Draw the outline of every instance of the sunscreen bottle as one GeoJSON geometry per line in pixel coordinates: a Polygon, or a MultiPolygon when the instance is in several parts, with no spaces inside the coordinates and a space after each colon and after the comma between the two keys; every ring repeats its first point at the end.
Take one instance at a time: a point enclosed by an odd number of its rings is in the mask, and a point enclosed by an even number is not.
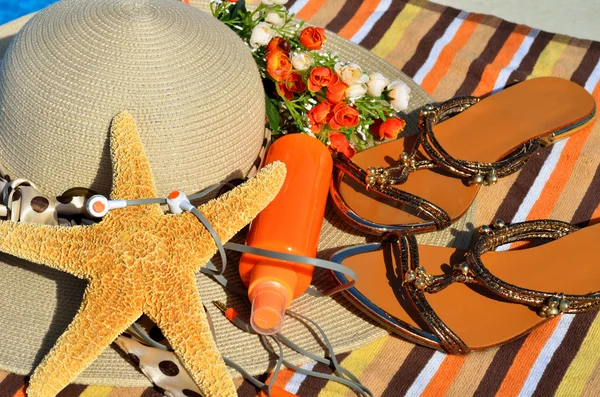
{"type": "MultiPolygon", "coordinates": [[[[284,136],[273,143],[268,151],[265,164],[278,160],[284,162],[287,169],[287,177],[278,195],[258,216],[252,223],[246,241],[248,246],[302,256],[315,257],[331,179],[333,164],[328,148],[319,140],[307,135],[297,133],[284,136]]],[[[294,299],[306,291],[312,279],[313,267],[311,266],[244,253],[241,258],[239,269],[242,280],[248,288],[248,297],[252,304],[251,325],[257,333],[268,335],[277,333],[281,328],[285,311],[294,299]]]]}

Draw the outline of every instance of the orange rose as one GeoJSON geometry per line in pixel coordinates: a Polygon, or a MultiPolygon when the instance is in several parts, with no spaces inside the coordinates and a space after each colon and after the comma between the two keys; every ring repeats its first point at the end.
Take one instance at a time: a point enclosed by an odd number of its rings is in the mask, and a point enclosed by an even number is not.
{"type": "Polygon", "coordinates": [[[334,84],[338,83],[338,76],[334,72],[334,71],[326,67],[321,66],[317,66],[311,70],[308,80],[308,87],[310,91],[315,92],[319,91],[323,87],[327,87],[334,84]]]}
{"type": "Polygon", "coordinates": [[[343,154],[349,158],[353,157],[356,152],[355,148],[349,143],[345,135],[336,131],[332,131],[329,137],[330,144],[329,147],[334,151],[343,154]]]}
{"type": "Polygon", "coordinates": [[[302,92],[306,90],[306,85],[303,80],[301,75],[297,72],[292,72],[283,81],[278,83],[279,89],[283,93],[285,98],[290,101],[293,99],[293,94],[302,92]]]}
{"type": "Polygon", "coordinates": [[[311,27],[307,27],[302,30],[300,36],[300,42],[309,50],[320,50],[325,42],[326,41],[325,32],[323,28],[311,27]]]}
{"type": "Polygon", "coordinates": [[[346,96],[346,92],[349,88],[348,84],[341,81],[338,81],[337,83],[329,85],[327,89],[326,96],[329,101],[335,104],[340,103],[346,96]]]}
{"type": "Polygon", "coordinates": [[[333,115],[332,112],[333,105],[329,102],[325,101],[315,106],[308,111],[307,115],[310,121],[311,125],[310,127],[312,132],[319,132],[323,125],[327,124],[331,119],[333,115]]]}
{"type": "Polygon", "coordinates": [[[375,138],[381,140],[385,138],[390,139],[396,139],[399,133],[402,132],[405,127],[406,123],[405,121],[396,117],[391,117],[383,121],[379,119],[370,127],[370,131],[375,138]]]}
{"type": "Polygon", "coordinates": [[[345,127],[354,127],[358,124],[359,120],[359,112],[355,109],[346,105],[345,103],[341,102],[334,107],[333,112],[333,116],[329,123],[332,129],[336,130],[345,127]]]}
{"type": "Polygon", "coordinates": [[[288,55],[291,48],[290,44],[282,37],[278,36],[270,40],[270,41],[266,48],[266,52],[269,53],[277,51],[281,51],[288,55]]]}
{"type": "Polygon", "coordinates": [[[283,80],[290,74],[292,69],[292,65],[288,57],[284,52],[280,51],[275,51],[267,54],[266,58],[267,64],[267,72],[275,81],[279,82],[283,80]]]}

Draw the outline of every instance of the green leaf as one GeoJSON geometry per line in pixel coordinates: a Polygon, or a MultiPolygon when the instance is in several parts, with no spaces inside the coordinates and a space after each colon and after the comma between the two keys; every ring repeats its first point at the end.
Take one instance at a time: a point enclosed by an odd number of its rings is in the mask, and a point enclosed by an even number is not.
{"type": "Polygon", "coordinates": [[[281,120],[280,115],[278,108],[278,104],[277,100],[273,99],[266,95],[265,94],[266,113],[271,131],[275,134],[279,133],[280,124],[281,120]]]}
{"type": "Polygon", "coordinates": [[[234,19],[240,12],[245,14],[247,11],[246,7],[245,0],[238,0],[235,5],[230,14],[230,19],[234,19]]]}

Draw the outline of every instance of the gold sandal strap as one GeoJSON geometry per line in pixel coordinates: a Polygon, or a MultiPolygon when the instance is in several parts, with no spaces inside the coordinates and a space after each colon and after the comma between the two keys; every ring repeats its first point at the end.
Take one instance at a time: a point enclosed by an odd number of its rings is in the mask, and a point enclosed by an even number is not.
{"type": "Polygon", "coordinates": [[[481,237],[471,250],[466,255],[466,262],[474,277],[481,281],[488,290],[511,301],[539,309],[538,314],[543,317],[552,317],[562,313],[576,313],[589,310],[600,305],[600,291],[584,295],[574,295],[557,292],[546,292],[526,289],[507,283],[493,275],[483,264],[481,257],[486,252],[495,250],[499,246],[515,242],[535,239],[556,240],[579,229],[567,223],[553,220],[538,220],[506,225],[500,221],[496,221],[495,227],[481,226],[480,231],[481,237]]]}
{"type": "MultiPolygon", "coordinates": [[[[349,158],[341,153],[334,154],[334,164],[337,170],[356,181],[368,190],[373,191],[381,195],[413,208],[426,219],[434,223],[436,229],[441,230],[449,226],[452,222],[450,216],[440,207],[429,201],[404,191],[398,189],[392,186],[392,182],[384,178],[373,184],[367,183],[369,173],[361,168],[349,158]]],[[[422,225],[417,225],[413,226],[407,225],[406,230],[422,229],[422,225]]]]}
{"type": "Polygon", "coordinates": [[[426,274],[424,268],[419,265],[419,258],[417,241],[413,234],[409,232],[403,232],[386,235],[386,239],[391,242],[398,244],[398,249],[399,261],[401,265],[401,273],[403,280],[403,285],[415,307],[432,332],[438,337],[440,343],[448,353],[460,355],[468,354],[470,350],[467,346],[437,315],[430,305],[426,297],[425,292],[429,292],[426,288],[435,282],[436,277],[426,274]]]}
{"type": "Polygon", "coordinates": [[[500,178],[511,174],[522,168],[529,158],[540,146],[540,140],[536,138],[528,141],[521,145],[501,159],[495,162],[487,163],[455,159],[445,150],[436,138],[433,129],[434,125],[444,121],[478,103],[480,98],[472,97],[462,97],[449,100],[437,106],[427,105],[421,110],[419,124],[420,132],[419,143],[435,164],[455,174],[469,179],[470,184],[493,184],[500,178]]]}

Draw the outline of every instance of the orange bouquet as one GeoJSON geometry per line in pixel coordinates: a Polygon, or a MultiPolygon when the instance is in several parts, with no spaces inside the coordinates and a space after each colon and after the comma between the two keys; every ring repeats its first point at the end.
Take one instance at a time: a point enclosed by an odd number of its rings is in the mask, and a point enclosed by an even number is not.
{"type": "Polygon", "coordinates": [[[304,26],[304,22],[295,20],[293,15],[284,7],[288,0],[264,0],[253,10],[247,9],[244,0],[222,1],[215,0],[210,4],[213,15],[228,26],[242,38],[252,52],[263,79],[266,97],[267,120],[274,137],[292,133],[305,133],[317,138],[329,146],[332,151],[340,151],[351,157],[355,152],[369,146],[373,140],[395,139],[404,128],[405,123],[397,114],[408,107],[410,89],[403,81],[391,81],[379,72],[365,73],[358,64],[340,60],[337,55],[325,51],[327,34],[323,28],[304,26]]]}

